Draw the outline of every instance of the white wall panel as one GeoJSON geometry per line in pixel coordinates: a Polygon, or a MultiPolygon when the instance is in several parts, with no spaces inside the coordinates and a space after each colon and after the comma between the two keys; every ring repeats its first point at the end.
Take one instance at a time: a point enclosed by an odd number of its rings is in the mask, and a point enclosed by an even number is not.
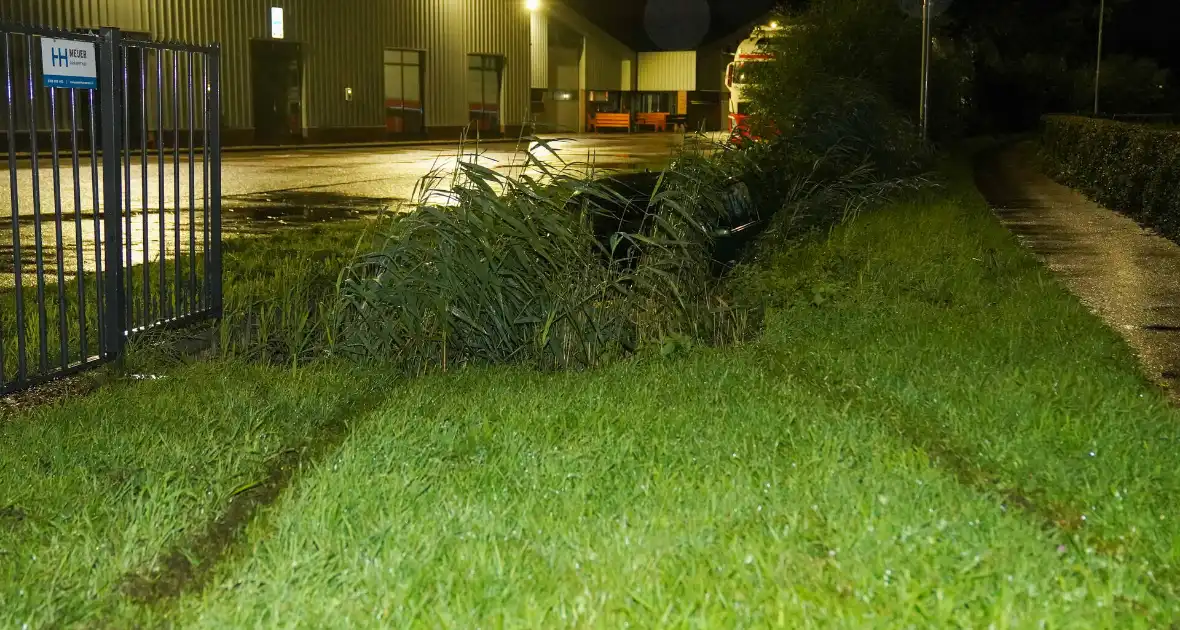
{"type": "Polygon", "coordinates": [[[642,52],[638,54],[638,91],[695,91],[697,79],[697,56],[695,51],[666,51],[664,52],[642,52]]]}

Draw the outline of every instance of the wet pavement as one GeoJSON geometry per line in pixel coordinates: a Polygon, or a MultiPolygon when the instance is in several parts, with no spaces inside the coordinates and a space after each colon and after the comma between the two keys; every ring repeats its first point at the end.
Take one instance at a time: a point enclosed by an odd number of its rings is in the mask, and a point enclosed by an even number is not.
{"type": "MultiPolygon", "coordinates": [[[[316,149],[292,147],[263,152],[224,152],[222,172],[223,229],[227,237],[254,235],[295,226],[372,215],[419,197],[418,182],[430,172],[450,172],[460,158],[458,143],[454,146],[444,145],[316,149]]],[[[102,230],[95,213],[96,171],[88,158],[79,159],[78,178],[74,178],[70,156],[63,155],[56,177],[49,159],[39,159],[35,178],[30,160],[16,161],[16,203],[23,268],[34,271],[33,251],[39,229],[45,248],[46,261],[54,270],[60,257],[68,278],[77,270],[80,250],[84,269],[94,269],[96,231],[102,230]],[[59,257],[57,216],[60,211],[62,244],[59,257]],[[60,207],[54,203],[54,187],[59,190],[60,207]]],[[[162,164],[157,155],[136,156],[129,171],[122,174],[131,216],[132,263],[158,259],[161,251],[171,257],[176,229],[181,231],[180,253],[187,253],[190,236],[198,251],[203,241],[206,192],[204,166],[198,153],[191,164],[183,150],[178,162],[166,151],[162,164]]],[[[675,151],[687,143],[707,150],[714,138],[700,139],[673,133],[654,134],[608,134],[579,136],[567,139],[545,138],[555,153],[540,145],[526,146],[513,141],[464,146],[461,157],[504,173],[521,175],[525,150],[550,168],[581,172],[659,168],[669,163],[675,151]]],[[[13,264],[13,190],[8,162],[0,164],[0,259],[0,285],[11,283],[13,264]]]]}
{"type": "Polygon", "coordinates": [[[1173,400],[1180,402],[1180,246],[1137,225],[1133,220],[1095,204],[1078,193],[1051,180],[1040,172],[1034,144],[1024,142],[985,153],[976,162],[976,182],[1002,222],[1054,272],[1085,304],[1125,338],[1141,358],[1149,378],[1167,387],[1173,400]]]}

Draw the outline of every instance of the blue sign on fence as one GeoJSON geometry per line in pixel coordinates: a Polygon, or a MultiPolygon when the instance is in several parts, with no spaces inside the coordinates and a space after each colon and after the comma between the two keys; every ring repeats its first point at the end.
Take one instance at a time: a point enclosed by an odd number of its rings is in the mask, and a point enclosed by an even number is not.
{"type": "Polygon", "coordinates": [[[97,61],[94,44],[90,42],[48,38],[41,38],[43,84],[47,88],[60,88],[97,89],[97,61]]]}

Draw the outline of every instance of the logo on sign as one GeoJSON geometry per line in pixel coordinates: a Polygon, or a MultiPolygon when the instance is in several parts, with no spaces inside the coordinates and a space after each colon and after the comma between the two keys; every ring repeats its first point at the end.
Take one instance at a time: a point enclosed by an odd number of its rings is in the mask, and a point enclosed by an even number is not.
{"type": "Polygon", "coordinates": [[[93,42],[47,38],[41,38],[43,84],[48,88],[94,89],[98,86],[93,42]]]}

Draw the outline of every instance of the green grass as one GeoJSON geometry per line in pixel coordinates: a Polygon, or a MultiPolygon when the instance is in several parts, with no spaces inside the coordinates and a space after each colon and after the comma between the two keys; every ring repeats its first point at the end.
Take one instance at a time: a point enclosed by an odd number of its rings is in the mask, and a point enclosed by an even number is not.
{"type": "Polygon", "coordinates": [[[608,627],[1160,627],[1178,619],[1180,532],[1172,507],[1180,478],[1179,415],[1142,376],[1124,343],[1066,292],[1003,230],[960,177],[948,189],[923,194],[791,247],[766,247],[760,263],[734,280],[737,291],[765,297],[771,306],[763,338],[739,347],[688,350],[669,359],[641,358],[582,373],[542,374],[520,368],[468,369],[406,381],[326,363],[296,369],[247,367],[235,361],[178,368],[162,381],[115,385],[92,397],[1,424],[0,507],[13,501],[31,516],[0,523],[0,624],[217,627],[299,626],[608,627]],[[224,506],[233,490],[256,479],[267,458],[343,422],[349,429],[344,441],[304,464],[279,500],[259,514],[204,588],[165,602],[143,604],[107,589],[129,571],[140,573],[224,506]],[[111,468],[143,469],[134,482],[105,482],[111,468]]]}
{"type": "MultiPolygon", "coordinates": [[[[252,355],[271,345],[290,345],[289,337],[305,332],[282,318],[275,305],[297,302],[307,303],[326,298],[333,290],[340,270],[353,258],[359,244],[366,246],[373,233],[371,221],[348,221],[287,230],[259,237],[231,237],[223,244],[223,277],[225,305],[230,325],[221,344],[231,354],[250,348],[252,355]],[[254,329],[247,331],[236,326],[239,317],[262,321],[261,331],[254,329]]],[[[42,370],[36,283],[30,285],[27,273],[23,287],[27,370],[31,378],[59,369],[64,361],[67,365],[81,360],[83,348],[81,331],[85,328],[85,357],[97,355],[100,335],[96,276],[92,271],[82,276],[83,298],[78,297],[79,278],[68,279],[59,286],[53,273],[48,273],[44,290],[46,309],[45,369],[42,370]],[[67,352],[60,351],[64,331],[67,352]]],[[[180,282],[176,278],[176,258],[167,259],[162,277],[158,260],[147,266],[140,264],[130,268],[126,294],[136,327],[159,316],[170,317],[177,304],[177,287],[183,310],[190,307],[195,292],[198,300],[204,300],[204,257],[193,260],[196,278],[195,289],[189,284],[190,256],[179,256],[180,282]],[[167,287],[167,296],[162,295],[161,287],[167,287]],[[145,300],[144,286],[149,287],[145,300]]],[[[15,287],[0,289],[0,335],[4,381],[16,381],[19,353],[15,287]]],[[[159,333],[148,333],[145,345],[142,335],[133,335],[129,345],[135,350],[159,341],[159,333]]]]}
{"type": "MultiPolygon", "coordinates": [[[[47,265],[41,290],[45,305],[44,322],[38,307],[38,288],[33,270],[26,270],[20,291],[15,287],[0,288],[0,341],[3,345],[4,382],[11,383],[18,379],[20,352],[18,321],[24,320],[26,376],[33,380],[84,359],[99,355],[101,336],[99,290],[96,272],[90,272],[66,277],[64,282],[58,283],[54,265],[47,265]],[[18,313],[18,292],[23,303],[23,319],[18,313]],[[40,343],[41,326],[45,331],[45,344],[40,343]]],[[[189,283],[189,255],[180,256],[181,270],[178,283],[174,258],[167,259],[162,277],[158,261],[132,266],[125,276],[125,294],[132,312],[132,328],[143,326],[145,322],[169,318],[190,309],[196,300],[204,300],[204,259],[199,257],[194,261],[196,278],[194,283],[189,283]],[[168,292],[166,298],[160,291],[165,286],[168,292]]],[[[206,308],[198,304],[193,310],[206,308]]]]}
{"type": "Polygon", "coordinates": [[[314,440],[327,425],[349,418],[372,388],[372,378],[342,368],[309,370],[279,375],[269,370],[236,364],[212,363],[176,369],[159,381],[113,384],[82,400],[30,413],[0,426],[4,447],[0,455],[0,503],[7,508],[0,525],[0,627],[91,626],[123,604],[120,588],[126,574],[138,572],[157,556],[198,532],[223,509],[236,489],[260,479],[271,459],[286,449],[314,440]]]}
{"type": "MultiPolygon", "coordinates": [[[[264,478],[270,464],[291,449],[311,448],[358,412],[381,376],[340,365],[323,365],[296,372],[267,369],[242,360],[220,359],[210,363],[180,365],[169,347],[175,333],[160,333],[134,339],[126,366],[94,377],[109,384],[87,398],[18,414],[0,414],[0,604],[0,626],[91,625],[122,605],[121,585],[169,549],[183,548],[226,509],[234,493],[264,478]],[[159,380],[125,380],[118,375],[137,371],[165,376],[159,380]]],[[[369,225],[363,222],[346,222],[248,239],[231,239],[225,244],[226,303],[244,308],[264,296],[277,301],[275,280],[299,273],[307,291],[325,291],[369,225]]]]}

